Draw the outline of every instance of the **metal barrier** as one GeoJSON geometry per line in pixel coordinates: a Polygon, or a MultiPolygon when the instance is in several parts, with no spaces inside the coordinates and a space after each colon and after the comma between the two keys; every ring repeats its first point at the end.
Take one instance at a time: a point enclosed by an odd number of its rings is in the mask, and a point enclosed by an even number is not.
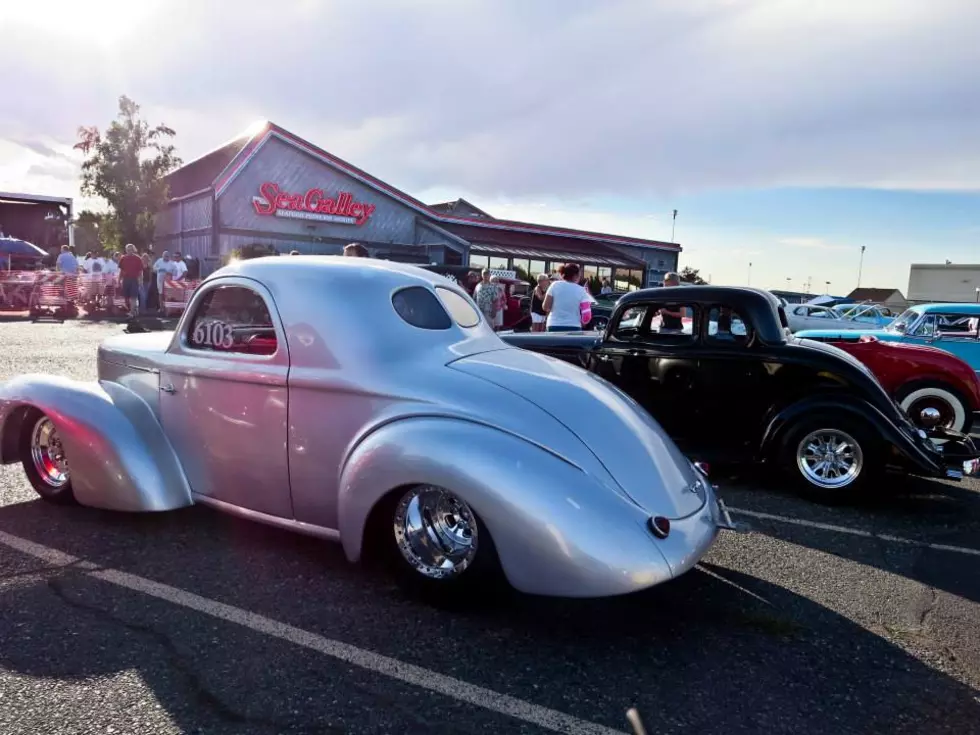
{"type": "MultiPolygon", "coordinates": [[[[71,311],[72,306],[80,308],[88,313],[125,311],[125,299],[122,292],[121,279],[117,273],[69,274],[51,271],[0,271],[0,311],[30,311],[34,313],[44,310],[60,310],[71,311]]],[[[172,281],[168,275],[161,296],[161,309],[169,315],[182,313],[201,281],[172,281]]]]}

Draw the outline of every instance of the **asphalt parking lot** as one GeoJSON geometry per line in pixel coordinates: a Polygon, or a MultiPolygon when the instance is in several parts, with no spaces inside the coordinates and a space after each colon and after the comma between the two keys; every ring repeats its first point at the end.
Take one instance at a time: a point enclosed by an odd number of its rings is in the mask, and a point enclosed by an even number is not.
{"type": "MultiPolygon", "coordinates": [[[[897,479],[894,498],[854,508],[823,508],[743,478],[719,479],[722,495],[749,532],[723,535],[704,563],[683,578],[640,595],[611,600],[571,601],[508,596],[480,610],[440,610],[408,599],[382,576],[348,565],[338,546],[227,518],[201,507],[160,515],[128,515],[50,506],[36,499],[19,466],[0,467],[0,734],[121,733],[607,733],[627,730],[625,711],[635,705],[652,733],[980,733],[980,484],[897,479]]],[[[0,320],[0,381],[24,372],[45,372],[94,380],[97,343],[122,326],[90,323],[40,324],[0,320]]]]}

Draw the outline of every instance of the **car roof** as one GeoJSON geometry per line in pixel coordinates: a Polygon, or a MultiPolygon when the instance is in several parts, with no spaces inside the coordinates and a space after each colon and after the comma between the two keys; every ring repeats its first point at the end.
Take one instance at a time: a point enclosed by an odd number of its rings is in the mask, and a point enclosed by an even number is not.
{"type": "Polygon", "coordinates": [[[973,304],[973,303],[952,302],[948,303],[938,303],[918,305],[910,308],[921,313],[928,313],[937,311],[952,312],[958,312],[969,315],[980,315],[980,303],[973,304]]]}
{"type": "Polygon", "coordinates": [[[732,308],[750,318],[761,340],[769,344],[781,344],[786,342],[783,328],[780,322],[779,311],[783,307],[779,299],[768,291],[746,287],[717,286],[709,285],[686,285],[688,286],[656,287],[637,290],[623,295],[616,304],[616,310],[626,309],[631,305],[640,304],[654,300],[658,301],[667,300],[678,303],[723,304],[732,308]]]}
{"type": "Polygon", "coordinates": [[[202,286],[230,277],[250,279],[262,284],[271,294],[290,343],[292,365],[302,367],[351,361],[366,366],[382,365],[394,360],[425,359],[445,363],[448,358],[501,347],[502,343],[482,316],[476,327],[462,328],[456,323],[451,328],[435,330],[413,327],[395,312],[391,297],[402,288],[419,286],[429,289],[436,286],[455,292],[470,303],[472,309],[479,312],[464,288],[441,275],[414,265],[374,259],[339,256],[268,256],[233,262],[209,275],[202,286]]]}

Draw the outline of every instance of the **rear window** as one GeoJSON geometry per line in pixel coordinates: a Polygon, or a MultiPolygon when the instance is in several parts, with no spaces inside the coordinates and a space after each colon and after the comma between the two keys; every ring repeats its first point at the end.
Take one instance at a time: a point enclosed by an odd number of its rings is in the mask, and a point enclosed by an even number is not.
{"type": "Polygon", "coordinates": [[[411,325],[419,328],[433,330],[442,330],[449,329],[452,325],[452,321],[441,303],[429,289],[418,286],[401,289],[392,296],[392,303],[395,310],[402,319],[411,325]]]}
{"type": "Polygon", "coordinates": [[[436,287],[436,291],[443,304],[449,313],[459,326],[466,328],[474,327],[480,323],[480,314],[471,302],[456,292],[446,288],[436,287]]]}

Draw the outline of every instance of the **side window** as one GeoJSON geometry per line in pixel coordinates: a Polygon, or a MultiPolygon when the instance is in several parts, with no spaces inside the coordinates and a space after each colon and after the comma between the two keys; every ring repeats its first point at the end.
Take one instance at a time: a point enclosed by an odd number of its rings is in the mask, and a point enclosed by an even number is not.
{"type": "Polygon", "coordinates": [[[750,341],[752,333],[749,323],[735,310],[729,307],[720,305],[712,307],[709,311],[708,333],[704,339],[707,344],[720,345],[724,344],[733,345],[744,345],[750,341]]]}
{"type": "Polygon", "coordinates": [[[262,297],[250,288],[235,285],[217,287],[209,291],[198,305],[187,329],[187,344],[194,349],[231,353],[259,355],[273,355],[277,349],[277,337],[269,311],[262,297]]]}
{"type": "Polygon", "coordinates": [[[392,303],[395,310],[404,321],[411,325],[422,329],[435,330],[442,330],[449,329],[452,325],[452,321],[439,299],[427,288],[419,286],[414,286],[398,290],[392,297],[392,303]]]}
{"type": "Polygon", "coordinates": [[[662,302],[655,302],[627,308],[623,313],[613,333],[613,338],[625,341],[650,341],[671,344],[684,344],[694,342],[692,328],[696,307],[690,304],[662,302]]]}
{"type": "Polygon", "coordinates": [[[437,286],[435,290],[443,304],[459,326],[466,328],[477,326],[480,321],[480,313],[470,302],[458,293],[446,288],[437,286]]]}
{"type": "Polygon", "coordinates": [[[938,317],[938,328],[941,338],[946,339],[973,340],[978,338],[977,327],[976,328],[977,320],[968,315],[948,314],[940,314],[938,317]]]}
{"type": "Polygon", "coordinates": [[[936,318],[934,314],[927,314],[914,326],[913,330],[907,333],[909,336],[922,337],[932,337],[936,329],[936,318]]]}

